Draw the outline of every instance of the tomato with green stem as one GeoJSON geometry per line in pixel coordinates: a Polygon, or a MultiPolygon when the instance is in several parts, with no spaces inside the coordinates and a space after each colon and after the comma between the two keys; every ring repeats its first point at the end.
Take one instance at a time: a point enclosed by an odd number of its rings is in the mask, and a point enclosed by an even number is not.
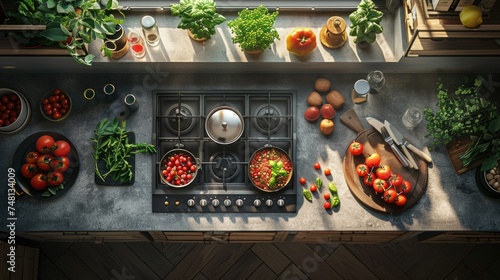
{"type": "Polygon", "coordinates": [[[369,174],[365,176],[364,175],[363,181],[366,186],[371,186],[369,187],[373,186],[373,183],[375,179],[377,179],[376,175],[374,174],[376,173],[371,173],[369,174]]]}
{"type": "Polygon", "coordinates": [[[56,171],[51,171],[53,172],[49,172],[46,176],[46,180],[49,186],[58,186],[62,184],[64,180],[64,176],[62,172],[56,171]]]}
{"type": "Polygon", "coordinates": [[[395,189],[392,188],[385,191],[384,192],[382,197],[385,202],[391,204],[395,202],[397,198],[397,193],[395,189]]]}
{"type": "Polygon", "coordinates": [[[379,154],[377,153],[371,153],[365,160],[365,164],[370,168],[374,167],[378,167],[380,164],[381,158],[379,154]]]}
{"type": "Polygon", "coordinates": [[[383,193],[389,186],[388,182],[387,181],[380,178],[376,178],[373,182],[372,188],[373,186],[373,188],[376,193],[383,193]]]}
{"type": "Polygon", "coordinates": [[[407,203],[407,197],[403,194],[399,194],[396,199],[394,203],[398,206],[402,207],[403,206],[407,203]]]}
{"type": "Polygon", "coordinates": [[[349,146],[349,151],[352,155],[357,156],[357,155],[361,155],[363,151],[363,144],[359,143],[361,142],[353,141],[349,146]]]}
{"type": "Polygon", "coordinates": [[[31,151],[27,153],[25,159],[27,163],[36,163],[38,159],[38,157],[41,155],[37,152],[35,151],[31,151]]]}
{"type": "Polygon", "coordinates": [[[59,157],[62,156],[67,156],[70,152],[71,148],[69,143],[67,141],[61,140],[57,140],[54,145],[54,149],[52,152],[54,155],[59,157]]]}
{"type": "Polygon", "coordinates": [[[387,165],[380,165],[378,166],[380,167],[376,168],[375,173],[377,177],[382,179],[385,180],[389,179],[391,175],[391,168],[387,165]]]}
{"type": "Polygon", "coordinates": [[[36,142],[36,147],[37,151],[43,154],[46,154],[51,152],[54,145],[55,141],[50,135],[43,135],[39,137],[36,142]]]}
{"type": "Polygon", "coordinates": [[[363,177],[367,175],[370,171],[370,170],[366,164],[358,164],[356,167],[356,174],[357,172],[358,176],[363,177]]]}
{"type": "Polygon", "coordinates": [[[388,180],[390,184],[396,188],[400,187],[402,185],[403,179],[402,175],[400,174],[391,174],[391,175],[388,180]]]}
{"type": "Polygon", "coordinates": [[[49,164],[51,169],[55,171],[64,172],[69,169],[70,165],[70,162],[68,157],[62,156],[64,157],[56,157],[51,159],[49,164]]]}
{"type": "Polygon", "coordinates": [[[408,180],[403,180],[401,185],[401,189],[404,194],[406,194],[410,193],[412,189],[412,185],[411,182],[407,181],[408,180]]]}
{"type": "Polygon", "coordinates": [[[49,171],[50,169],[50,165],[49,165],[52,159],[52,156],[49,154],[42,154],[38,159],[37,161],[37,165],[39,169],[45,171],[49,171]]]}
{"type": "Polygon", "coordinates": [[[22,176],[28,179],[30,179],[34,177],[39,171],[37,164],[33,163],[26,163],[21,166],[21,172],[22,176]]]}
{"type": "Polygon", "coordinates": [[[37,174],[31,178],[30,184],[34,189],[38,190],[42,190],[46,188],[47,186],[47,184],[45,174],[41,173],[37,174]]]}

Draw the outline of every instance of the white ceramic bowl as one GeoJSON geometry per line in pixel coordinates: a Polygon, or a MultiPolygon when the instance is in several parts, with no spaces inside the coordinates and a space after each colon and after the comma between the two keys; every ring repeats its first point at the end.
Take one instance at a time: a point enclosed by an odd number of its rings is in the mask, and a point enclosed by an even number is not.
{"type": "Polygon", "coordinates": [[[5,88],[0,88],[0,98],[6,95],[16,94],[21,102],[21,108],[19,114],[14,122],[7,126],[0,126],[0,133],[14,133],[18,131],[24,127],[27,123],[31,114],[31,109],[29,104],[25,97],[20,93],[11,89],[5,88]]]}

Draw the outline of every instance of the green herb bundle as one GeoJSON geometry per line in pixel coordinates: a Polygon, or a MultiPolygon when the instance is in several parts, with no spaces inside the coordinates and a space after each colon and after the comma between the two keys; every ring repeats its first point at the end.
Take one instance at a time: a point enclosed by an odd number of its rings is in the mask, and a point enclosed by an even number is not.
{"type": "Polygon", "coordinates": [[[430,108],[425,108],[424,113],[427,124],[427,132],[426,137],[430,136],[434,139],[433,143],[435,147],[440,144],[447,144],[454,140],[467,135],[479,134],[486,130],[489,122],[497,115],[497,109],[495,104],[479,97],[480,92],[483,88],[483,80],[480,75],[474,81],[473,86],[460,85],[452,94],[448,91],[440,80],[438,83],[438,92],[437,96],[439,100],[437,104],[437,108],[435,112],[430,108]]]}
{"type": "Polygon", "coordinates": [[[107,119],[101,120],[98,124],[95,131],[95,137],[90,140],[93,142],[93,157],[95,161],[95,171],[98,177],[104,182],[107,176],[111,176],[115,181],[119,181],[123,183],[131,182],[133,178],[132,166],[127,160],[133,155],[139,153],[156,153],[156,149],[154,145],[142,143],[129,143],[129,133],[126,129],[126,122],[115,118],[112,123],[107,119]],[[104,161],[106,169],[103,174],[99,168],[99,161],[104,161]]]}

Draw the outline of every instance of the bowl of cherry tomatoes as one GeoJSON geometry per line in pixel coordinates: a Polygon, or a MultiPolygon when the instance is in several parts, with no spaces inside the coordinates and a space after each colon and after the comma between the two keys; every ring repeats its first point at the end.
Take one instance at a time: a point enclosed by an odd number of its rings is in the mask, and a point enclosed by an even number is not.
{"type": "Polygon", "coordinates": [[[72,106],[72,102],[70,96],[66,93],[59,89],[55,89],[46,93],[42,98],[40,105],[40,109],[43,116],[47,119],[51,121],[60,121],[66,118],[69,114],[71,110],[72,106]]]}
{"type": "Polygon", "coordinates": [[[20,93],[11,89],[4,88],[0,88],[0,133],[13,133],[18,131],[26,125],[28,121],[31,114],[31,109],[28,102],[24,96],[20,93]]]}
{"type": "Polygon", "coordinates": [[[195,180],[198,173],[199,167],[199,162],[192,153],[184,149],[173,149],[165,154],[160,161],[159,172],[162,183],[166,184],[172,187],[181,188],[189,185],[195,180]]]}

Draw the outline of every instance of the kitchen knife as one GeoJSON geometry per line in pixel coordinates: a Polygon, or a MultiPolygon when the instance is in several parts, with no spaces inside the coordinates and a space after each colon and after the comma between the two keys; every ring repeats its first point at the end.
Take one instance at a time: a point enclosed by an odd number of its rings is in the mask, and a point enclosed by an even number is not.
{"type": "Polygon", "coordinates": [[[432,162],[432,158],[428,155],[414,146],[393,126],[390,123],[386,122],[387,127],[392,131],[393,137],[396,141],[401,142],[401,145],[406,147],[425,160],[429,163],[430,163],[432,162]]]}
{"type": "Polygon", "coordinates": [[[395,144],[392,138],[387,131],[387,130],[384,125],[382,128],[381,126],[381,132],[385,142],[389,145],[394,153],[398,159],[402,164],[405,167],[409,167],[409,165],[410,165],[408,160],[405,156],[398,148],[395,144]]]}
{"type": "Polygon", "coordinates": [[[418,165],[415,160],[413,156],[410,153],[405,145],[402,145],[402,142],[397,138],[396,138],[394,133],[393,132],[393,128],[390,123],[386,120],[384,122],[384,126],[385,126],[389,134],[397,145],[401,148],[403,152],[409,161],[412,168],[417,169],[419,169],[418,165]]]}
{"type": "Polygon", "coordinates": [[[371,125],[378,131],[383,135],[385,143],[386,142],[387,142],[400,162],[406,167],[412,167],[408,159],[402,153],[397,147],[394,143],[394,142],[387,132],[383,123],[376,119],[371,117],[367,117],[366,119],[370,125],[371,125]],[[384,129],[385,131],[387,135],[384,135],[384,129]]]}

